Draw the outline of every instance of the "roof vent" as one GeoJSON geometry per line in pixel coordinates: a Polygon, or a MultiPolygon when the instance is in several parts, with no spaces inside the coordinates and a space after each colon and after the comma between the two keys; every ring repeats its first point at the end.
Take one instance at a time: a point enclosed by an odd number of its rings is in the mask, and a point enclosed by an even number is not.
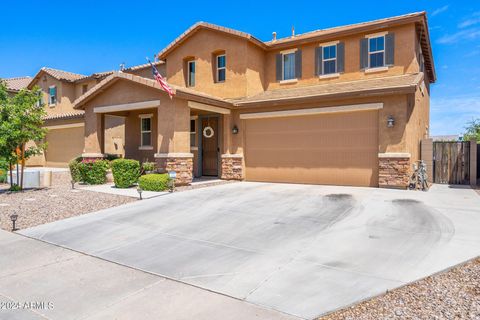
{"type": "Polygon", "coordinates": [[[125,70],[125,63],[124,62],[120,64],[119,68],[121,72],[125,70]]]}
{"type": "Polygon", "coordinates": [[[292,26],[292,37],[291,35],[292,38],[295,37],[295,29],[293,25],[292,26]]]}
{"type": "Polygon", "coordinates": [[[272,34],[272,41],[276,41],[277,39],[277,34],[278,33],[274,32],[272,34]]]}

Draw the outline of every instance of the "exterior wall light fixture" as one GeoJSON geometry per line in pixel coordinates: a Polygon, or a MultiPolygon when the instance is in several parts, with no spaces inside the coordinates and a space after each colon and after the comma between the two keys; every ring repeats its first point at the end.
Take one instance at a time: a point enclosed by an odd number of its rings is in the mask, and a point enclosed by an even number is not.
{"type": "Polygon", "coordinates": [[[232,133],[234,134],[238,134],[239,130],[237,126],[235,124],[232,129],[232,133]]]}
{"type": "Polygon", "coordinates": [[[387,121],[387,127],[389,127],[390,128],[394,126],[395,122],[395,120],[393,116],[388,116],[387,121]]]}

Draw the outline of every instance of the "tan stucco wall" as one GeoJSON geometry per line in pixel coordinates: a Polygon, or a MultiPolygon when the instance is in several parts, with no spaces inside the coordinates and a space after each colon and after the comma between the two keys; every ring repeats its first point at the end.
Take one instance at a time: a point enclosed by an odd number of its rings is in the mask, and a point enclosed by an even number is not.
{"type": "Polygon", "coordinates": [[[235,135],[231,134],[230,147],[229,152],[243,154],[244,150],[245,120],[239,118],[240,113],[246,113],[270,111],[325,107],[370,103],[384,102],[383,109],[379,110],[379,127],[378,153],[393,152],[408,152],[406,144],[407,106],[407,95],[391,95],[389,96],[336,100],[322,101],[304,104],[296,104],[273,107],[252,107],[236,110],[232,114],[231,127],[236,124],[241,131],[235,135]],[[387,119],[391,114],[395,119],[395,125],[392,129],[387,127],[387,119]]]}
{"type": "Polygon", "coordinates": [[[85,85],[87,86],[87,90],[89,90],[95,86],[98,82],[97,80],[94,79],[90,80],[86,80],[80,81],[75,83],[75,100],[83,94],[83,86],[85,85]]]}
{"type": "MultiPolygon", "coordinates": [[[[166,60],[166,68],[167,78],[170,83],[180,86],[186,86],[185,71],[184,73],[185,58],[189,57],[193,57],[196,62],[196,84],[192,89],[225,98],[229,98],[242,97],[247,95],[247,80],[246,76],[247,62],[251,57],[247,55],[250,47],[247,40],[242,38],[228,35],[224,33],[202,29],[197,32],[189,38],[180,46],[167,55],[166,60]],[[215,83],[214,78],[215,52],[222,52],[223,50],[226,55],[226,81],[221,83],[215,83]]],[[[252,69],[254,64],[250,62],[252,69]]]]}
{"type": "Polygon", "coordinates": [[[360,39],[371,33],[361,33],[352,36],[336,38],[335,36],[330,39],[290,47],[268,52],[265,66],[266,74],[267,90],[282,88],[288,88],[307,85],[314,85],[364,79],[374,78],[418,72],[418,66],[415,55],[416,35],[414,24],[411,24],[403,26],[376,31],[372,33],[387,31],[395,34],[395,47],[394,66],[385,71],[376,73],[366,73],[360,69],[360,39]],[[345,72],[341,74],[338,78],[324,79],[319,79],[315,74],[315,48],[323,43],[333,41],[341,41],[345,43],[345,72]],[[297,83],[281,84],[276,81],[276,67],[275,65],[276,55],[282,51],[296,48],[302,50],[302,78],[297,83]]]}
{"type": "Polygon", "coordinates": [[[124,156],[125,154],[125,117],[121,116],[106,115],[104,119],[105,124],[104,125],[105,127],[104,152],[108,154],[114,154],[124,156]]]}
{"type": "Polygon", "coordinates": [[[429,92],[426,87],[422,91],[419,87],[416,92],[408,97],[408,112],[407,110],[408,120],[406,130],[406,138],[407,150],[411,155],[411,162],[413,163],[421,158],[420,155],[420,143],[422,139],[428,138],[429,134],[430,106],[429,92]]]}

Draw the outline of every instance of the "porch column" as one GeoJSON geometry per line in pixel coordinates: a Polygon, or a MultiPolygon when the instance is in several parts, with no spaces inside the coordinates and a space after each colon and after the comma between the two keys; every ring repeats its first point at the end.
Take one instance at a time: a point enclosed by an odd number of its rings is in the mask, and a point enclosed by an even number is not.
{"type": "Polygon", "coordinates": [[[193,155],[190,151],[190,110],[186,101],[178,99],[169,100],[163,99],[157,110],[158,114],[157,129],[158,134],[157,139],[158,145],[158,149],[155,155],[157,166],[160,172],[165,172],[176,171],[176,176],[175,184],[179,185],[186,185],[190,184],[193,178],[193,155]]]}
{"type": "Polygon", "coordinates": [[[230,180],[243,180],[243,154],[232,154],[232,133],[233,127],[232,114],[223,114],[223,131],[224,135],[223,144],[223,148],[224,154],[221,155],[221,179],[230,180]]]}
{"type": "Polygon", "coordinates": [[[93,108],[86,107],[85,110],[85,140],[84,151],[81,157],[88,158],[103,158],[103,139],[104,133],[103,118],[103,114],[98,113],[94,113],[93,108]]]}

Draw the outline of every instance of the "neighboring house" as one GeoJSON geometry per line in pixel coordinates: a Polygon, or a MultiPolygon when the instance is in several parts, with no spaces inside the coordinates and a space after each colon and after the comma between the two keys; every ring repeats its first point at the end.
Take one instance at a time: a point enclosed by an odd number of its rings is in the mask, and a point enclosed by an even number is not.
{"type": "Polygon", "coordinates": [[[100,158],[107,152],[105,122],[111,115],[124,119],[125,141],[125,157],[142,161],[155,159],[160,171],[177,171],[177,183],[188,184],[196,176],[218,176],[224,179],[242,179],[258,181],[406,188],[411,164],[420,158],[420,140],[429,134],[429,86],[436,78],[425,11],[369,22],[315,31],[280,39],[264,42],[246,33],[202,22],[194,25],[159,53],[159,68],[177,94],[171,100],[156,82],[144,77],[148,71],[134,75],[121,72],[111,74],[74,102],[74,109],[85,111],[85,158],[100,158]]]}
{"type": "Polygon", "coordinates": [[[3,79],[0,79],[1,80],[5,81],[7,88],[8,93],[12,96],[19,92],[20,90],[25,89],[31,80],[31,77],[25,76],[27,77],[19,77],[3,79]]]}
{"type": "MultiPolygon", "coordinates": [[[[45,140],[49,145],[42,155],[30,158],[26,164],[30,166],[40,166],[63,167],[67,166],[70,160],[81,155],[84,151],[84,111],[73,109],[73,102],[92,88],[102,80],[113,73],[112,71],[96,73],[88,76],[50,68],[44,67],[34,77],[6,79],[13,91],[23,88],[31,89],[37,85],[42,91],[42,101],[47,114],[45,118],[45,126],[48,130],[45,140]]],[[[106,140],[106,148],[105,153],[124,155],[124,149],[123,142],[124,138],[123,118],[112,116],[105,119],[106,140]]],[[[144,75],[145,65],[126,69],[125,72],[144,75]]]]}

